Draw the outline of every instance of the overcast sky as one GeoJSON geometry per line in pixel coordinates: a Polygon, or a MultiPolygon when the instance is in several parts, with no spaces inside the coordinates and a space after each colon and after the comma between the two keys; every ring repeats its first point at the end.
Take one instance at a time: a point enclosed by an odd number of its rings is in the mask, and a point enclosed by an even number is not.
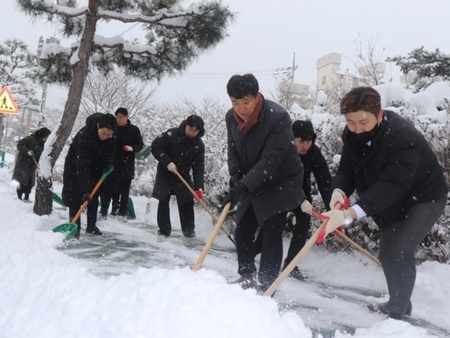
{"type": "MultiPolygon", "coordinates": [[[[216,97],[227,104],[226,84],[230,76],[237,73],[253,72],[259,80],[262,93],[269,97],[274,93],[276,83],[273,73],[276,68],[292,66],[294,51],[296,62],[295,82],[316,86],[316,60],[331,52],[341,53],[343,57],[342,71],[351,66],[349,59],[355,59],[355,43],[360,37],[363,45],[367,47],[367,40],[376,41],[375,51],[384,58],[389,56],[404,55],[416,48],[423,46],[430,51],[438,48],[445,53],[450,53],[448,38],[450,29],[449,21],[450,1],[440,0],[380,0],[374,1],[352,0],[317,0],[313,1],[299,0],[223,0],[237,15],[236,21],[229,27],[229,37],[208,53],[202,56],[181,76],[163,81],[157,92],[157,97],[163,100],[179,100],[185,97],[199,100],[205,96],[216,97]]],[[[36,50],[39,36],[47,37],[55,33],[55,25],[41,22],[33,23],[15,8],[15,0],[2,0],[2,13],[9,13],[0,20],[0,42],[12,37],[17,37],[28,43],[31,50],[36,50]]],[[[386,72],[398,81],[399,72],[395,65],[386,65],[386,72]]],[[[136,25],[126,33],[127,37],[140,36],[140,26],[136,25]]],[[[57,96],[49,95],[48,104],[52,105],[57,96]]],[[[124,32],[128,27],[118,26],[117,34],[124,32]]],[[[107,31],[100,29],[99,34],[109,36],[111,29],[107,31]]]]}

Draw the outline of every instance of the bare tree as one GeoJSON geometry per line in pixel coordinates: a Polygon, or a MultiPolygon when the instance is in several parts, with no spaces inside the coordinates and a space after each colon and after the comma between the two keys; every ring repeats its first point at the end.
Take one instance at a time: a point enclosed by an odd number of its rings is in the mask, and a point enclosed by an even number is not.
{"type": "Polygon", "coordinates": [[[85,118],[95,112],[113,113],[119,107],[126,107],[129,112],[130,118],[139,113],[151,109],[149,102],[151,98],[155,93],[156,87],[150,88],[146,82],[134,78],[126,75],[123,71],[119,70],[110,73],[105,76],[99,70],[93,70],[88,74],[83,91],[83,95],[80,106],[80,112],[85,118]]]}
{"type": "Polygon", "coordinates": [[[379,85],[385,82],[384,63],[381,61],[384,53],[384,47],[379,54],[376,50],[376,46],[378,39],[378,35],[366,41],[363,41],[360,33],[354,43],[355,47],[353,52],[357,59],[350,59],[357,71],[360,83],[366,86],[374,86],[379,85]]]}

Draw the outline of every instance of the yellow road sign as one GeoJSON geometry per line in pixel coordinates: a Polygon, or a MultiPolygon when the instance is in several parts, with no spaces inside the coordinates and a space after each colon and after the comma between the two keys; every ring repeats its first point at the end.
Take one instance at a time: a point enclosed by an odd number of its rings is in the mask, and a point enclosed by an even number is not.
{"type": "Polygon", "coordinates": [[[19,114],[19,110],[14,100],[8,87],[4,86],[0,92],[0,113],[11,114],[19,114]]]}

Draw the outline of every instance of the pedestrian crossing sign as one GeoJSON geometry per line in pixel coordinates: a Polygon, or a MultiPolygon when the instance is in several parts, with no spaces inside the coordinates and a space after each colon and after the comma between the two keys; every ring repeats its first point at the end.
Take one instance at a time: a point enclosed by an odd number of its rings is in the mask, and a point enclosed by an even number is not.
{"type": "Polygon", "coordinates": [[[0,92],[0,113],[13,114],[19,114],[19,110],[16,104],[8,87],[4,86],[0,92]]]}

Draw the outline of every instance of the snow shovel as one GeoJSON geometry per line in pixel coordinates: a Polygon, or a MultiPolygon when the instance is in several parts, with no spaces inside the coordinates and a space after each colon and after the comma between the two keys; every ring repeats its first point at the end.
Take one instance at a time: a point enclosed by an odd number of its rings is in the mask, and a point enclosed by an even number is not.
{"type": "Polygon", "coordinates": [[[130,218],[135,219],[136,219],[136,216],[133,202],[131,198],[132,197],[128,197],[127,210],[127,212],[130,218]]]}
{"type": "Polygon", "coordinates": [[[31,157],[35,165],[35,168],[38,169],[39,167],[39,165],[35,156],[33,155],[31,155],[31,157]]]}
{"type": "MultiPolygon", "coordinates": [[[[176,169],[174,172],[189,190],[197,200],[204,208],[213,219],[214,222],[218,223],[219,220],[217,218],[200,198],[196,195],[195,191],[191,188],[187,181],[180,175],[176,169]]],[[[235,244],[235,242],[231,237],[230,233],[222,226],[221,227],[221,229],[230,240],[231,241],[235,244]]],[[[223,221],[222,221],[221,225],[222,225],[223,221]]]]}
{"type": "Polygon", "coordinates": [[[230,202],[225,205],[225,206],[218,220],[217,221],[212,233],[211,234],[195,265],[192,270],[195,272],[195,271],[199,270],[202,264],[214,241],[217,236],[218,233],[221,228],[224,221],[231,206],[231,202],[230,202]]]}
{"type": "Polygon", "coordinates": [[[52,192],[52,197],[53,201],[54,201],[64,207],[68,207],[67,206],[64,202],[56,193],[52,192]]]}
{"type": "MultiPolygon", "coordinates": [[[[65,233],[65,241],[70,240],[76,234],[76,230],[73,232],[73,228],[77,229],[79,227],[76,223],[83,212],[89,203],[89,201],[85,201],[80,207],[78,211],[70,223],[62,224],[52,229],[53,232],[60,232],[65,233]]],[[[114,169],[112,166],[108,171],[103,174],[93,189],[90,194],[90,198],[92,199],[100,187],[103,182],[106,178],[114,169]]]]}
{"type": "Polygon", "coordinates": [[[299,262],[315,243],[326,222],[324,221],[303,247],[294,258],[286,267],[280,274],[277,278],[265,292],[263,295],[266,296],[272,296],[273,294],[279,286],[288,276],[297,265],[299,262]]]}

